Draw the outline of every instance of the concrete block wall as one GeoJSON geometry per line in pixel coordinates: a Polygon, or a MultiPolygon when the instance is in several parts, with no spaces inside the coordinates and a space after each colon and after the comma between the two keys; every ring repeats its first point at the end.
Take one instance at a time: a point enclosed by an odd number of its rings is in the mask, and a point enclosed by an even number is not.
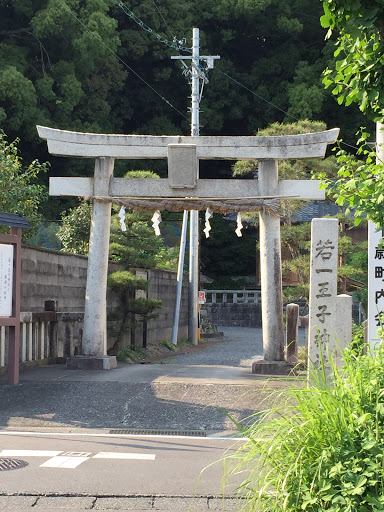
{"type": "MultiPolygon", "coordinates": [[[[176,276],[175,272],[155,269],[157,270],[150,269],[148,273],[149,286],[148,291],[148,298],[157,298],[161,299],[163,303],[162,308],[159,312],[159,317],[148,322],[148,344],[152,343],[157,340],[166,340],[171,341],[174,315],[176,291],[176,276]]],[[[188,277],[184,276],[182,291],[179,325],[178,340],[185,339],[188,337],[188,277]]]]}
{"type": "Polygon", "coordinates": [[[211,304],[204,304],[201,309],[207,312],[207,316],[211,319],[213,324],[220,326],[252,327],[261,327],[261,304],[251,303],[215,303],[211,304]]]}
{"type": "MultiPolygon", "coordinates": [[[[22,263],[21,286],[21,311],[38,312],[43,311],[45,300],[58,300],[58,312],[84,312],[84,303],[88,261],[86,257],[37,247],[23,244],[21,255],[22,263]]],[[[159,312],[159,317],[148,322],[147,345],[158,341],[171,339],[176,291],[176,273],[163,270],[152,269],[147,271],[149,280],[148,299],[162,299],[164,305],[159,312]]],[[[188,333],[188,280],[185,276],[183,287],[180,320],[179,339],[186,338],[188,333]]],[[[108,310],[119,307],[119,301],[117,295],[108,291],[107,298],[108,310]]],[[[119,269],[116,263],[110,262],[109,272],[119,269]]]]}
{"type": "Polygon", "coordinates": [[[75,255],[27,245],[23,245],[21,253],[21,311],[41,312],[44,308],[44,301],[52,299],[58,301],[60,311],[67,312],[83,312],[87,271],[87,256],[75,255]]]}

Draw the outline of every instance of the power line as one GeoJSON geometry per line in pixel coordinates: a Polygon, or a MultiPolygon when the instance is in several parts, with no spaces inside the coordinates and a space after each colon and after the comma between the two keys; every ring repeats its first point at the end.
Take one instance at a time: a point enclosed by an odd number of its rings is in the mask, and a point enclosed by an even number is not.
{"type": "Polygon", "coordinates": [[[127,16],[131,18],[138,26],[155,37],[158,41],[167,46],[178,51],[184,51],[189,53],[193,53],[192,52],[191,48],[184,46],[186,43],[185,39],[178,41],[175,36],[172,42],[171,42],[166,39],[162,38],[158,33],[153,30],[147,25],[129,9],[126,7],[122,1],[115,0],[115,2],[127,16]]]}
{"type": "MultiPolygon", "coordinates": [[[[170,42],[163,38],[146,24],[130,10],[126,8],[122,1],[115,0],[118,6],[122,9],[125,14],[129,17],[140,27],[144,30],[152,35],[160,42],[171,48],[188,53],[192,54],[192,50],[184,45],[184,40],[180,41],[176,41],[176,36],[172,42],[170,42]]],[[[285,114],[295,120],[299,122],[299,119],[282,109],[273,103],[267,100],[260,95],[250,89],[246,86],[223,71],[218,68],[214,68],[218,71],[238,85],[246,90],[261,100],[285,114]]],[[[199,56],[199,60],[205,63],[205,59],[199,56]]]]}
{"type": "Polygon", "coordinates": [[[158,12],[166,27],[169,33],[171,32],[170,28],[167,22],[163,16],[155,0],[152,0],[154,5],[158,12]]]}
{"type": "MultiPolygon", "coordinates": [[[[148,26],[130,10],[126,8],[122,1],[115,0],[117,4],[123,11],[129,17],[139,26],[144,30],[152,35],[160,42],[171,48],[188,53],[192,54],[191,48],[184,46],[186,40],[177,41],[175,37],[172,43],[163,38],[148,26]]],[[[215,67],[216,70],[238,85],[246,90],[257,98],[283,113],[296,121],[300,121],[300,119],[284,110],[243,84],[223,71],[219,67],[215,67]]],[[[340,141],[340,143],[357,151],[358,148],[343,141],[340,141]]],[[[205,59],[199,57],[199,60],[205,63],[205,59]]],[[[167,26],[169,31],[168,24],[167,26]]],[[[153,0],[154,4],[155,0],[153,0]]]]}
{"type": "Polygon", "coordinates": [[[232,81],[252,94],[261,100],[273,107],[277,109],[288,116],[297,121],[301,121],[299,119],[291,114],[290,114],[283,109],[279,107],[273,103],[269,101],[246,86],[223,71],[218,68],[215,68],[218,72],[222,74],[232,81]]]}
{"type": "MultiPolygon", "coordinates": [[[[189,121],[188,117],[179,110],[166,98],[151,85],[119,56],[102,40],[100,35],[90,30],[72,11],[69,6],[59,1],[62,6],[66,8],[70,15],[80,24],[93,36],[98,38],[100,43],[126,67],[130,71],[158,96],[162,100],[185,119],[189,121]]],[[[155,36],[158,41],[178,51],[183,51],[188,53],[192,53],[191,49],[184,46],[186,40],[177,41],[176,38],[171,42],[163,38],[140,20],[133,12],[126,9],[123,3],[116,0],[117,5],[122,9],[125,14],[133,19],[141,28],[155,36]]],[[[298,122],[299,119],[273,103],[267,100],[240,82],[223,71],[216,67],[215,69],[220,73],[261,100],[285,114],[298,122]]],[[[358,148],[343,141],[339,141],[344,145],[357,151],[358,148]]],[[[199,59],[205,63],[205,59],[199,59]]]]}
{"type": "Polygon", "coordinates": [[[102,40],[100,35],[92,31],[78,18],[76,16],[69,7],[69,6],[59,1],[60,4],[65,7],[71,16],[80,24],[92,35],[98,38],[100,43],[113,55],[129,70],[138,78],[158,96],[173,109],[177,112],[184,118],[189,121],[188,117],[186,116],[180,111],[168,100],[152,86],[143,78],[119,56],[102,40]]]}

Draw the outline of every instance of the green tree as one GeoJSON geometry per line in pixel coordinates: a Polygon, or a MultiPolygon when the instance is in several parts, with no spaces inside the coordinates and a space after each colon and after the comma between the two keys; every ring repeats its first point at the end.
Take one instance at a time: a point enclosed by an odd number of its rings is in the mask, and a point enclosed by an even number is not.
{"type": "MultiPolygon", "coordinates": [[[[137,290],[147,290],[149,282],[135,275],[129,270],[135,267],[144,268],[151,268],[156,267],[165,250],[162,238],[155,235],[150,222],[152,212],[125,211],[125,217],[126,231],[122,231],[120,220],[117,214],[113,215],[111,223],[110,254],[111,260],[117,261],[123,269],[112,273],[108,277],[108,286],[118,292],[122,306],[122,311],[115,311],[110,314],[110,319],[118,324],[115,343],[109,352],[116,353],[125,348],[126,336],[130,335],[130,346],[133,350],[136,345],[136,330],[140,324],[143,328],[143,337],[146,336],[147,321],[159,315],[156,311],[162,306],[161,300],[134,297],[137,290]]],[[[159,178],[152,171],[130,171],[124,177],[159,178]]]]}
{"type": "MultiPolygon", "coordinates": [[[[328,29],[327,37],[336,32],[336,49],[332,65],[325,71],[324,82],[326,87],[333,87],[332,93],[336,96],[339,104],[350,105],[355,102],[369,119],[382,122],[384,118],[384,81],[382,70],[384,59],[384,26],[383,22],[384,6],[380,0],[352,2],[344,2],[340,0],[330,2],[323,2],[324,14],[321,19],[322,26],[328,29]]],[[[366,218],[370,219],[379,226],[384,226],[384,211],[383,207],[384,197],[384,167],[383,162],[376,163],[376,154],[368,142],[371,135],[362,128],[358,142],[357,160],[342,148],[338,152],[338,160],[341,166],[336,181],[324,178],[324,184],[335,197],[338,204],[354,208],[356,225],[366,218]]]]}
{"type": "Polygon", "coordinates": [[[112,93],[120,91],[126,74],[121,64],[106,47],[115,52],[121,43],[117,31],[117,21],[109,15],[110,2],[103,0],[72,1],[60,0],[36,0],[32,2],[17,1],[0,3],[1,14],[0,19],[0,114],[2,122],[12,133],[19,132],[29,140],[37,140],[34,125],[38,123],[53,124],[57,128],[98,130],[103,125],[105,130],[115,128],[117,120],[110,116],[112,106],[117,99],[112,93]]]}
{"type": "MultiPolygon", "coordinates": [[[[176,53],[172,40],[185,40],[182,46],[190,47],[191,27],[198,26],[201,30],[201,54],[219,54],[222,58],[209,73],[210,84],[204,91],[202,124],[204,133],[248,134],[288,115],[296,117],[327,118],[331,124],[343,124],[342,109],[333,107],[332,95],[323,89],[320,76],[328,57],[321,29],[317,21],[321,13],[321,4],[310,0],[272,0],[238,2],[233,0],[218,2],[211,0],[164,0],[159,4],[150,0],[135,0],[121,4],[114,0],[54,0],[12,1],[0,0],[0,119],[4,127],[12,136],[20,135],[35,152],[37,140],[34,124],[39,123],[65,129],[89,131],[136,133],[188,133],[189,121],[186,109],[190,92],[188,81],[183,77],[178,65],[169,58],[176,53]],[[134,21],[132,13],[150,27],[149,32],[134,21]]],[[[345,127],[359,127],[359,121],[349,119],[345,127]]],[[[63,163],[59,159],[55,163],[55,173],[62,169],[63,163]]]]}
{"type": "Polygon", "coordinates": [[[212,230],[208,239],[204,237],[201,240],[201,249],[202,273],[214,278],[216,283],[224,278],[224,286],[230,288],[227,283],[232,276],[244,276],[252,274],[256,275],[256,241],[257,233],[255,229],[250,226],[243,229],[243,236],[238,238],[235,233],[236,225],[234,221],[225,220],[221,214],[214,214],[210,221],[212,230]]]}
{"type": "MultiPolygon", "coordinates": [[[[279,164],[279,179],[310,179],[313,174],[317,174],[321,170],[325,176],[335,176],[337,169],[337,163],[335,157],[329,157],[324,160],[318,159],[282,160],[279,164]]],[[[321,121],[313,121],[306,119],[291,123],[280,123],[276,122],[265,128],[257,131],[257,136],[273,136],[294,135],[306,133],[313,133],[326,130],[326,124],[321,121]]],[[[233,167],[233,177],[248,177],[258,171],[258,160],[248,161],[237,161],[233,167]]],[[[302,200],[284,200],[282,203],[282,217],[285,225],[290,226],[292,214],[295,210],[302,207],[304,203],[302,200]]],[[[251,214],[256,220],[258,217],[251,214]]]]}
{"type": "Polygon", "coordinates": [[[58,231],[58,237],[61,242],[61,250],[71,253],[87,255],[89,250],[89,241],[92,209],[92,205],[85,201],[76,207],[71,209],[67,212],[64,212],[62,216],[62,222],[58,231]]]}
{"type": "Polygon", "coordinates": [[[117,211],[112,217],[111,224],[110,247],[110,259],[122,263],[125,267],[154,268],[157,266],[158,258],[161,259],[160,255],[165,250],[161,236],[156,236],[150,222],[153,212],[146,212],[130,210],[125,212],[125,219],[126,229],[123,233],[117,211]]]}
{"type": "MultiPolygon", "coordinates": [[[[115,340],[113,345],[108,352],[115,355],[129,345],[132,349],[136,349],[136,331],[141,325],[144,341],[146,336],[147,322],[158,315],[157,310],[161,307],[162,301],[135,296],[138,290],[147,290],[148,281],[136,276],[132,268],[153,268],[158,266],[170,268],[170,261],[174,260],[174,255],[164,246],[162,238],[156,236],[150,222],[152,212],[130,211],[125,211],[125,220],[126,230],[122,232],[122,227],[118,213],[120,208],[113,205],[113,214],[111,220],[110,249],[110,259],[119,263],[122,270],[112,272],[108,277],[108,286],[118,294],[121,306],[119,310],[110,312],[108,318],[110,322],[111,333],[115,340]]],[[[58,235],[62,243],[62,250],[75,253],[88,254],[89,246],[89,238],[92,210],[92,205],[84,202],[63,217],[63,222],[58,235]]],[[[154,172],[141,170],[126,173],[125,178],[159,178],[154,172]]]]}
{"type": "Polygon", "coordinates": [[[350,105],[354,102],[358,104],[360,109],[371,119],[381,121],[384,116],[384,79],[382,71],[384,60],[384,3],[380,0],[361,0],[354,2],[346,2],[342,0],[323,1],[324,14],[321,18],[321,23],[324,28],[328,28],[327,38],[336,32],[336,50],[334,54],[335,59],[332,66],[325,71],[324,83],[326,87],[333,86],[332,93],[337,96],[338,104],[350,105]]]}
{"type": "MultiPolygon", "coordinates": [[[[24,166],[18,150],[18,139],[9,143],[4,133],[0,131],[0,211],[11,213],[17,213],[25,216],[32,226],[36,228],[41,219],[40,208],[47,195],[45,187],[35,182],[40,173],[44,172],[48,169],[48,164],[40,164],[36,159],[28,166],[24,166]]],[[[26,239],[34,233],[29,230],[25,230],[23,235],[26,239]]]]}
{"type": "Polygon", "coordinates": [[[142,297],[138,298],[134,297],[137,290],[147,290],[148,286],[148,281],[142,278],[138,277],[126,268],[112,273],[108,277],[108,286],[119,294],[121,309],[109,312],[108,319],[113,322],[114,327],[112,330],[115,338],[115,342],[108,352],[112,354],[116,354],[120,351],[127,347],[127,338],[129,338],[129,344],[131,349],[136,349],[136,330],[141,324],[143,329],[143,342],[146,336],[147,323],[149,320],[158,316],[157,310],[162,307],[162,301],[155,299],[149,299],[142,297]]]}
{"type": "MultiPolygon", "coordinates": [[[[298,286],[285,288],[284,293],[286,299],[293,300],[308,298],[309,286],[310,260],[309,252],[310,246],[310,223],[292,224],[292,216],[295,211],[303,206],[304,201],[298,200],[283,200],[281,206],[282,212],[281,245],[290,258],[283,258],[282,265],[283,275],[288,276],[289,273],[294,273],[298,279],[298,286]]],[[[319,176],[333,184],[340,168],[335,156],[330,156],[324,159],[284,160],[279,163],[279,179],[308,179],[319,176]]],[[[348,278],[359,279],[364,278],[364,271],[356,259],[351,258],[351,254],[365,250],[361,245],[352,243],[347,230],[353,222],[350,217],[343,216],[343,210],[340,206],[339,223],[344,227],[339,246],[340,265],[338,270],[339,286],[340,291],[345,292],[348,278]]],[[[293,135],[303,133],[318,132],[326,129],[325,123],[317,121],[302,120],[295,123],[274,123],[265,129],[257,131],[257,135],[266,136],[293,135]]],[[[257,172],[258,161],[238,161],[233,168],[233,175],[237,177],[243,177],[257,172]]],[[[252,223],[257,224],[258,216],[250,212],[247,217],[252,223]]],[[[335,195],[332,190],[327,190],[327,200],[336,200],[335,195]]]]}

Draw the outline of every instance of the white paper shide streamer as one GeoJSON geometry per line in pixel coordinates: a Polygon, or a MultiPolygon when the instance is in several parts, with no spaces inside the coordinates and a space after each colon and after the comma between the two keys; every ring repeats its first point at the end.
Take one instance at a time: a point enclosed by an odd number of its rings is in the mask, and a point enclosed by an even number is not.
{"type": "Polygon", "coordinates": [[[127,231],[126,225],[125,222],[125,212],[126,210],[124,206],[122,206],[119,212],[118,216],[120,220],[121,229],[123,232],[127,231]]]}
{"type": "Polygon", "coordinates": [[[153,215],[152,220],[151,218],[152,224],[152,226],[154,229],[156,236],[158,236],[161,234],[160,231],[159,225],[162,220],[160,211],[158,210],[156,210],[153,215]]]}
{"type": "Polygon", "coordinates": [[[203,231],[205,234],[206,238],[209,238],[210,236],[210,230],[212,229],[210,224],[209,220],[212,216],[213,215],[211,210],[209,209],[211,208],[207,208],[205,215],[205,228],[203,231]]]}
{"type": "Polygon", "coordinates": [[[241,216],[239,212],[238,211],[237,218],[237,227],[235,231],[235,232],[238,237],[242,237],[242,232],[240,231],[244,228],[243,227],[241,219],[241,216]]]}

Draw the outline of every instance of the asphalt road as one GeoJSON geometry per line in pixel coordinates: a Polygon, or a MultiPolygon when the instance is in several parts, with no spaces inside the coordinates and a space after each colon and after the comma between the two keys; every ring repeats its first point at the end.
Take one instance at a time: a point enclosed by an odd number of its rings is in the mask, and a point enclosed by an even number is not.
{"type": "Polygon", "coordinates": [[[115,371],[71,371],[60,365],[21,371],[20,386],[7,386],[6,376],[0,377],[0,459],[21,460],[28,464],[22,468],[0,471],[0,510],[21,512],[32,509],[51,510],[126,510],[132,511],[167,510],[171,511],[240,510],[241,502],[232,498],[234,488],[239,482],[234,479],[222,491],[223,464],[217,462],[235,443],[226,437],[239,435],[225,411],[240,422],[247,423],[250,415],[268,407],[271,392],[289,386],[290,379],[268,379],[251,373],[251,361],[261,357],[261,331],[257,329],[233,329],[226,330],[226,340],[200,352],[169,359],[162,364],[138,365],[121,364],[115,371]],[[110,429],[195,430],[208,437],[110,435],[110,429]]]}
{"type": "MultiPolygon", "coordinates": [[[[231,508],[225,508],[221,499],[222,491],[223,465],[220,459],[224,453],[231,454],[244,441],[211,437],[199,438],[185,438],[173,436],[131,436],[92,432],[74,433],[2,432],[0,434],[0,459],[24,461],[29,464],[22,468],[1,472],[1,494],[12,496],[20,511],[27,498],[39,497],[39,501],[29,508],[49,509],[53,506],[57,509],[70,507],[74,510],[92,509],[98,500],[98,507],[109,505],[107,499],[114,497],[114,510],[118,504],[132,507],[125,510],[185,510],[190,506],[194,510],[208,510],[208,502],[221,504],[223,510],[234,510],[232,501],[231,508]],[[159,498],[165,496],[169,499],[162,502],[159,498]],[[61,502],[53,499],[58,497],[62,498],[61,502]],[[156,498],[158,502],[154,509],[156,498]]],[[[226,489],[225,495],[230,495],[235,487],[235,481],[226,489]]],[[[5,499],[0,496],[0,508],[7,511],[5,499]]]]}

